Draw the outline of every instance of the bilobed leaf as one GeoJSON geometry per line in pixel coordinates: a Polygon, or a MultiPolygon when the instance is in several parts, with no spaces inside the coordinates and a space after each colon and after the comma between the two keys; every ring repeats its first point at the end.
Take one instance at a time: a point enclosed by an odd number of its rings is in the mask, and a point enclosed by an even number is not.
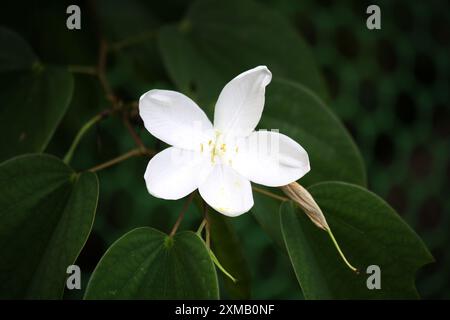
{"type": "Polygon", "coordinates": [[[351,263],[361,271],[359,275],[348,269],[339,256],[327,233],[316,227],[300,209],[290,202],[284,203],[281,207],[281,225],[286,246],[297,277],[305,297],[309,299],[402,299],[418,298],[418,294],[415,287],[415,274],[420,267],[434,260],[425,245],[417,235],[386,202],[374,194],[356,185],[338,182],[325,182],[313,186],[308,189],[323,211],[332,230],[343,251],[351,263]],[[368,289],[367,280],[372,273],[366,274],[367,266],[376,265],[380,268],[381,289],[368,289]]]}
{"type": "Polygon", "coordinates": [[[100,261],[92,275],[86,290],[85,299],[219,299],[216,270],[204,242],[194,233],[189,231],[178,233],[172,238],[165,234],[152,228],[144,227],[130,231],[114,243],[107,251],[100,261]]]}
{"type": "Polygon", "coordinates": [[[159,34],[159,45],[165,64],[172,79],[180,90],[192,96],[203,107],[210,113],[215,102],[221,90],[226,83],[239,74],[258,65],[267,65],[274,75],[285,77],[303,84],[316,92],[323,98],[327,97],[322,80],[314,63],[312,55],[307,46],[297,33],[284,18],[268,8],[252,1],[231,0],[227,1],[210,1],[200,0],[193,4],[182,22],[176,26],[163,27],[159,34]]]}
{"type": "Polygon", "coordinates": [[[211,226],[211,232],[212,248],[218,260],[227,272],[228,272],[237,280],[234,283],[229,277],[225,276],[223,278],[225,288],[232,299],[249,299],[251,295],[251,280],[250,271],[242,249],[242,244],[239,239],[233,226],[230,222],[228,217],[222,215],[216,212],[214,212],[209,215],[211,226]]]}
{"type": "Polygon", "coordinates": [[[66,270],[69,265],[73,264],[85,243],[92,227],[98,196],[98,183],[95,173],[76,173],[59,159],[48,155],[23,155],[0,164],[0,298],[61,299],[67,275],[66,270]]]}
{"type": "Polygon", "coordinates": [[[16,155],[29,152],[42,152],[45,148],[66,111],[71,99],[73,88],[73,77],[67,70],[57,67],[42,65],[27,44],[16,34],[4,28],[0,28],[0,43],[2,50],[0,58],[0,161],[16,155]]]}

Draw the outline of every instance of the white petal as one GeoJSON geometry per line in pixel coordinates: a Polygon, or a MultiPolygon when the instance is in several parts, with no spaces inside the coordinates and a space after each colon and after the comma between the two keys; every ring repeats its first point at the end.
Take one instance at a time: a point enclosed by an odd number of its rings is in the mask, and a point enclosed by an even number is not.
{"type": "Polygon", "coordinates": [[[251,181],[260,184],[274,187],[286,185],[297,180],[307,173],[310,169],[308,154],[299,144],[292,139],[280,133],[271,131],[259,131],[253,133],[249,136],[240,140],[238,144],[238,150],[233,160],[233,168],[251,181]]]}
{"type": "Polygon", "coordinates": [[[148,164],[144,177],[148,191],[153,196],[164,199],[175,200],[184,197],[197,189],[198,185],[202,183],[212,169],[209,160],[202,156],[197,152],[181,149],[174,147],[169,147],[153,157],[148,164]]]}
{"type": "Polygon", "coordinates": [[[199,187],[200,194],[207,204],[217,211],[225,215],[234,217],[249,211],[253,205],[253,196],[250,182],[227,165],[216,165],[204,182],[199,187]]]}
{"type": "Polygon", "coordinates": [[[215,107],[214,122],[214,128],[225,134],[230,132],[236,136],[246,136],[252,132],[256,127],[261,117],[265,100],[265,88],[271,81],[272,75],[266,66],[260,66],[247,71],[239,75],[228,83],[223,89],[219,97],[215,107]]]}
{"type": "Polygon", "coordinates": [[[204,112],[188,97],[178,92],[166,90],[151,90],[141,96],[139,103],[139,112],[146,128],[152,135],[170,145],[191,150],[198,150],[200,142],[209,139],[205,137],[205,131],[212,131],[212,125],[204,112]]]}

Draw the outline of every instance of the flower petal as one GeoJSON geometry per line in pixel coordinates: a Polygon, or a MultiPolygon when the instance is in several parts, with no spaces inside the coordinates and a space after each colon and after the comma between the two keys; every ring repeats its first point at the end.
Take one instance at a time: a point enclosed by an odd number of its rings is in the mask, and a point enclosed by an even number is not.
{"type": "Polygon", "coordinates": [[[201,141],[208,140],[205,136],[205,132],[212,131],[212,125],[204,112],[198,107],[196,103],[186,96],[178,92],[166,90],[151,90],[141,96],[139,103],[139,109],[140,115],[144,122],[146,129],[157,138],[173,146],[191,150],[197,150],[201,141]]]}
{"type": "Polygon", "coordinates": [[[229,132],[236,136],[247,136],[255,129],[261,117],[265,100],[265,88],[271,81],[272,75],[266,66],[258,66],[239,75],[229,82],[223,89],[219,97],[215,107],[214,122],[214,128],[225,134],[229,132]]]}
{"type": "Polygon", "coordinates": [[[204,180],[208,174],[212,169],[210,162],[198,152],[181,149],[174,147],[169,147],[153,157],[148,164],[144,177],[147,187],[149,193],[154,196],[163,199],[174,200],[182,198],[194,191],[204,180]]]}
{"type": "Polygon", "coordinates": [[[253,196],[250,182],[227,165],[216,165],[204,182],[199,187],[199,192],[203,199],[215,210],[225,215],[234,217],[249,211],[253,205],[253,196]]]}
{"type": "Polygon", "coordinates": [[[285,135],[272,131],[258,131],[243,139],[238,142],[238,150],[233,160],[233,168],[246,178],[253,182],[264,185],[274,187],[286,185],[297,180],[307,173],[310,169],[308,154],[298,143],[285,135]]]}

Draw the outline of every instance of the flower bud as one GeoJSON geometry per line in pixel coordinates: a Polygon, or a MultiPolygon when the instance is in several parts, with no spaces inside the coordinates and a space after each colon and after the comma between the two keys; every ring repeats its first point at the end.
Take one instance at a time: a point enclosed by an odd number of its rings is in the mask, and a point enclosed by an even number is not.
{"type": "Polygon", "coordinates": [[[320,208],[315,201],[311,195],[306,189],[296,182],[281,187],[282,191],[293,201],[299,205],[315,225],[324,230],[328,232],[329,227],[325,217],[322,212],[320,208]]]}

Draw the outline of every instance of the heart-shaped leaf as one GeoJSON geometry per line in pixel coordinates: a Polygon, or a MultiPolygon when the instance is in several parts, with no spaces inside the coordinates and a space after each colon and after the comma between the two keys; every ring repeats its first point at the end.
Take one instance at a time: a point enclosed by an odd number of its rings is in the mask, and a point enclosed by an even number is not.
{"type": "Polygon", "coordinates": [[[72,75],[66,70],[62,68],[42,65],[24,40],[14,33],[4,28],[0,28],[0,43],[2,50],[0,58],[0,161],[16,155],[29,152],[42,152],[45,148],[66,111],[72,97],[73,85],[72,75]]]}
{"type": "Polygon", "coordinates": [[[300,209],[290,202],[283,203],[280,210],[282,230],[286,246],[297,277],[305,297],[309,299],[404,299],[417,298],[418,294],[415,287],[415,274],[420,267],[433,261],[433,258],[420,238],[385,201],[369,191],[358,186],[339,182],[325,182],[313,186],[308,189],[321,208],[337,240],[350,262],[360,270],[360,275],[348,269],[339,256],[327,233],[316,227],[300,209]]]}
{"type": "Polygon", "coordinates": [[[89,172],[78,174],[57,158],[47,155],[23,155],[0,164],[0,298],[18,298],[51,299],[61,298],[65,284],[67,267],[73,264],[85,243],[92,227],[98,196],[98,182],[95,174],[89,172]]]}
{"type": "Polygon", "coordinates": [[[107,251],[100,261],[91,277],[85,295],[85,299],[219,299],[216,270],[204,242],[194,233],[189,231],[176,234],[173,238],[155,229],[145,227],[132,230],[116,241],[107,251]]]}
{"type": "Polygon", "coordinates": [[[326,97],[325,88],[308,47],[299,36],[286,19],[272,10],[252,1],[229,0],[225,1],[209,1],[201,0],[195,2],[180,25],[164,27],[159,32],[159,44],[165,64],[172,79],[180,90],[192,96],[203,107],[210,113],[215,102],[221,90],[226,83],[239,74],[258,65],[267,65],[274,75],[291,79],[303,84],[316,92],[322,97],[326,97]]]}

